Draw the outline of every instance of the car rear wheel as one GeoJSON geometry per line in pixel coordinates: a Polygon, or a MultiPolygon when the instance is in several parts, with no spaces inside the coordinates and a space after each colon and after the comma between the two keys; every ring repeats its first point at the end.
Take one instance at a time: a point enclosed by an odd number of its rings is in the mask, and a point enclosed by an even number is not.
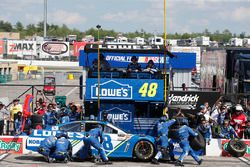
{"type": "Polygon", "coordinates": [[[137,142],[134,148],[134,154],[137,159],[141,161],[147,161],[151,160],[154,154],[154,147],[152,143],[148,141],[144,140],[140,140],[142,141],[137,142]]]}

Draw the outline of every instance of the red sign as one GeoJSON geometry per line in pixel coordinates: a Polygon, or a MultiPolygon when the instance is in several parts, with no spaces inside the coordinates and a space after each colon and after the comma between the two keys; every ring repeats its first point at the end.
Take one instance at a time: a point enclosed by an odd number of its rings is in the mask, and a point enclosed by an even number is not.
{"type": "MultiPolygon", "coordinates": [[[[222,147],[222,156],[232,156],[226,151],[229,140],[223,139],[222,141],[221,139],[222,147]]],[[[250,140],[241,140],[245,142],[246,145],[247,143],[247,150],[245,155],[243,156],[246,157],[250,157],[250,140]]]]}
{"type": "Polygon", "coordinates": [[[3,54],[4,52],[4,41],[2,40],[0,40],[0,54],[3,54]]]}
{"type": "Polygon", "coordinates": [[[22,154],[23,152],[23,138],[15,137],[0,137],[0,153],[4,153],[6,152],[18,154],[22,154]]]}
{"type": "Polygon", "coordinates": [[[87,43],[88,42],[74,42],[73,46],[74,48],[74,56],[79,56],[80,50],[84,50],[84,48],[87,43]]]}

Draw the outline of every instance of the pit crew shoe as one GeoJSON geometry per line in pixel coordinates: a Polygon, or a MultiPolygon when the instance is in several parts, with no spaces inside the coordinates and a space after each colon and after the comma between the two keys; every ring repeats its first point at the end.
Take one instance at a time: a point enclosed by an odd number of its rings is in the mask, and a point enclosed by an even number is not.
{"type": "Polygon", "coordinates": [[[174,162],[178,160],[174,158],[176,157],[172,156],[171,155],[170,160],[174,162]]]}
{"type": "Polygon", "coordinates": [[[199,165],[201,165],[203,160],[201,158],[198,162],[199,165]]]}
{"type": "Polygon", "coordinates": [[[50,157],[48,157],[48,163],[53,163],[54,161],[54,159],[50,157]]]}
{"type": "Polygon", "coordinates": [[[152,164],[159,165],[160,164],[156,158],[153,158],[151,162],[152,164]]]}
{"type": "Polygon", "coordinates": [[[181,161],[177,160],[175,166],[184,166],[184,165],[181,161]]]}
{"type": "Polygon", "coordinates": [[[110,161],[104,161],[106,162],[104,163],[109,165],[113,163],[110,161]]]}

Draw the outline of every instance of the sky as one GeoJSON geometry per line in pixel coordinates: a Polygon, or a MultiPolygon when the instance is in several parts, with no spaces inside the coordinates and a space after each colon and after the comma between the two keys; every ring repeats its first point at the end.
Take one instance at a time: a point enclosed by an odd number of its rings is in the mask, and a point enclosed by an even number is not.
{"type": "MultiPolygon", "coordinates": [[[[97,24],[101,25],[103,29],[108,30],[112,29],[118,32],[133,32],[137,30],[139,31],[142,29],[149,33],[160,34],[164,32],[164,0],[47,0],[47,20],[49,24],[56,24],[60,25],[65,24],[71,28],[76,28],[81,31],[85,31],[92,27],[96,27],[97,24]]],[[[166,0],[166,33],[183,33],[202,32],[207,28],[210,32],[221,31],[228,29],[233,33],[239,34],[243,31],[250,35],[250,0],[166,0]]],[[[25,25],[30,24],[36,24],[40,21],[43,21],[44,0],[1,0],[0,7],[0,20],[7,21],[14,25],[18,21],[22,22],[25,25]]]]}

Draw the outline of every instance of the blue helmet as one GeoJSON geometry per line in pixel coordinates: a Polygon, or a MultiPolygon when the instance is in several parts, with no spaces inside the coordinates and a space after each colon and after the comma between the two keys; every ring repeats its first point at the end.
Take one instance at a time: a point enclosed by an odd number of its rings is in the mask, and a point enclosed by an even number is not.
{"type": "Polygon", "coordinates": [[[65,137],[67,140],[69,137],[66,132],[60,132],[58,133],[57,133],[55,137],[58,139],[62,137],[65,137]]]}

